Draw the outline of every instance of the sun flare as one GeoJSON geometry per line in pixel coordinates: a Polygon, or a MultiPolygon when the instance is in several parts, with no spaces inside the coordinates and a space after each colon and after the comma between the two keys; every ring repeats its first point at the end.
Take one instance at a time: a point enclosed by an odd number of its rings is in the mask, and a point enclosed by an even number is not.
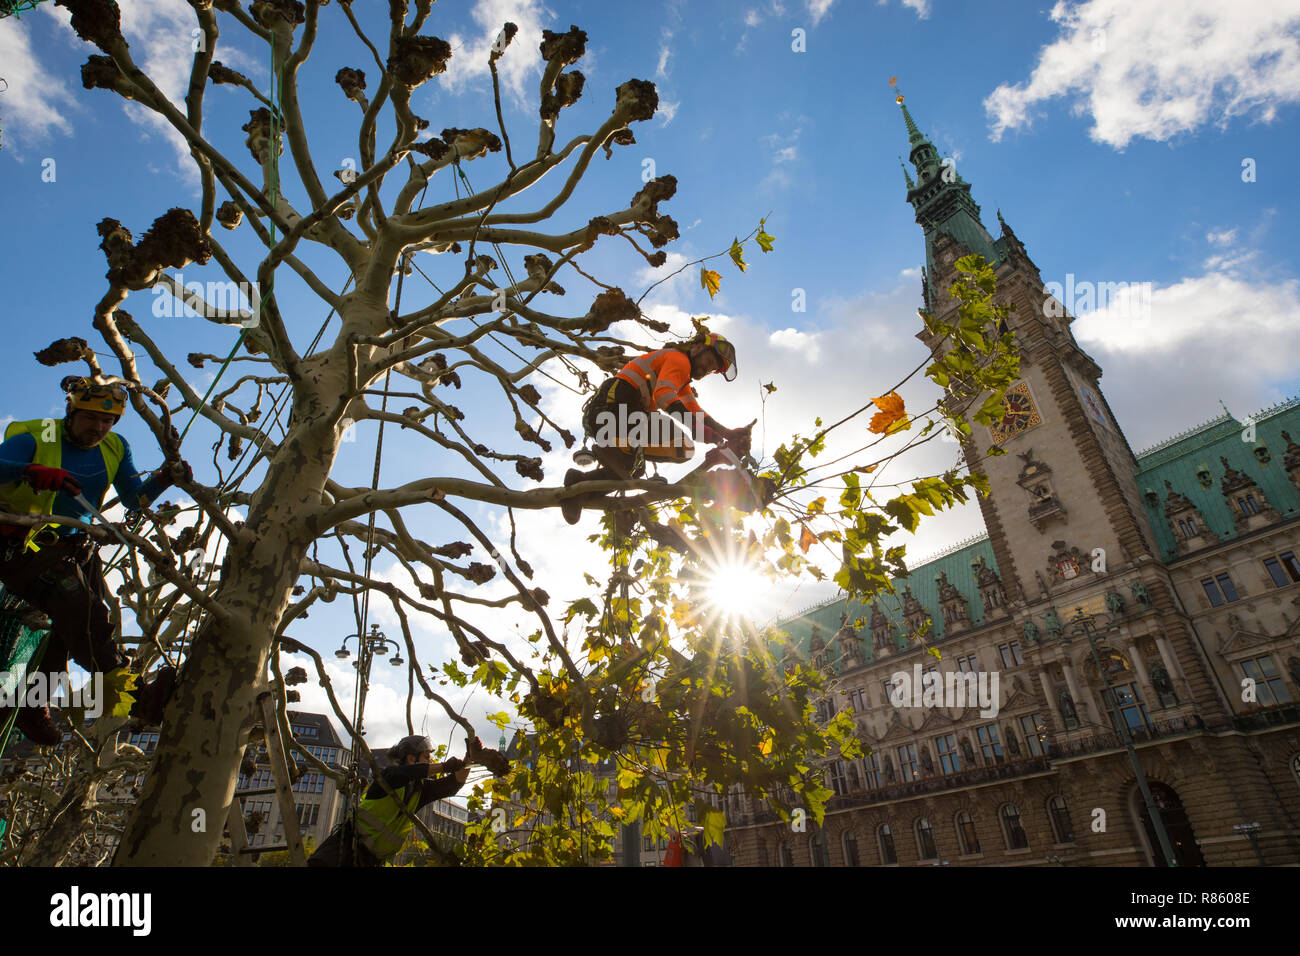
{"type": "Polygon", "coordinates": [[[753,567],[740,564],[728,564],[718,569],[711,577],[708,587],[709,602],[721,613],[728,616],[740,616],[752,611],[759,601],[768,585],[764,577],[753,567]]]}

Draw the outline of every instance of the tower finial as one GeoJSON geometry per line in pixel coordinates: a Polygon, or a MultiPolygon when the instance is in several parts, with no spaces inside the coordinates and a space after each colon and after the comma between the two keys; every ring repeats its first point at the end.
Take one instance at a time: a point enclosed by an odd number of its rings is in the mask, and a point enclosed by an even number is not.
{"type": "Polygon", "coordinates": [[[899,159],[900,167],[904,173],[905,179],[909,190],[915,188],[915,184],[912,179],[900,155],[899,159]]]}

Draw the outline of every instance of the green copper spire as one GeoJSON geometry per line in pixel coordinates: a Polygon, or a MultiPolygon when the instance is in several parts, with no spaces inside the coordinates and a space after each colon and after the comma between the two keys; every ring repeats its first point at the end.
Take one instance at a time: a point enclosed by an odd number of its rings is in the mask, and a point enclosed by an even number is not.
{"type": "Polygon", "coordinates": [[[914,189],[915,185],[900,156],[899,158],[900,167],[904,173],[906,183],[909,190],[914,189]]]}
{"type": "Polygon", "coordinates": [[[934,246],[942,234],[953,238],[967,251],[980,254],[991,263],[999,260],[993,238],[981,223],[979,207],[970,195],[970,184],[959,175],[954,162],[942,162],[937,150],[918,128],[900,93],[896,98],[908,133],[910,148],[909,158],[917,173],[915,185],[904,167],[908,185],[907,200],[915,209],[917,223],[923,228],[926,241],[927,282],[939,275],[934,256],[934,246]]]}

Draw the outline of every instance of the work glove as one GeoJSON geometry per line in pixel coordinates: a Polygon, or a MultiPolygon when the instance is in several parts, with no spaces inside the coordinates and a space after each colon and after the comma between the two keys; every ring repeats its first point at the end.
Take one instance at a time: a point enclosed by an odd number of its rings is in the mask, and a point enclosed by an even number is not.
{"type": "Polygon", "coordinates": [[[465,766],[464,761],[459,758],[451,757],[439,765],[438,769],[438,773],[443,774],[451,774],[457,772],[465,766]]]}
{"type": "Polygon", "coordinates": [[[189,483],[193,481],[193,474],[191,466],[185,460],[179,460],[178,462],[165,464],[156,472],[162,488],[165,489],[173,486],[174,480],[172,470],[175,465],[179,465],[182,470],[182,476],[185,482],[189,483]]]}
{"type": "Polygon", "coordinates": [[[23,470],[22,475],[34,489],[42,491],[60,490],[69,496],[75,496],[81,493],[83,487],[66,470],[33,463],[26,466],[23,470]]]}

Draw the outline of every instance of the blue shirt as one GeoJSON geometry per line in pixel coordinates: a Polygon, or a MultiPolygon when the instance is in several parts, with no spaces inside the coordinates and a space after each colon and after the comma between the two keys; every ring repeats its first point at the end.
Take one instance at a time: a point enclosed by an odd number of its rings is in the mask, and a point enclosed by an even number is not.
{"type": "MultiPolygon", "coordinates": [[[[99,446],[87,449],[78,446],[63,436],[61,467],[81,484],[83,497],[100,508],[108,490],[107,474],[104,457],[99,446]]],[[[124,454],[112,483],[125,508],[129,510],[151,503],[165,488],[161,479],[151,474],[139,472],[134,464],[130,448],[125,438],[118,436],[122,441],[124,454]]],[[[0,443],[0,484],[21,480],[23,469],[32,463],[36,450],[36,437],[29,433],[23,432],[0,443]]],[[[52,514],[90,522],[89,513],[74,499],[60,491],[56,494],[52,514]]],[[[77,529],[59,528],[61,534],[73,533],[77,529]]]]}

